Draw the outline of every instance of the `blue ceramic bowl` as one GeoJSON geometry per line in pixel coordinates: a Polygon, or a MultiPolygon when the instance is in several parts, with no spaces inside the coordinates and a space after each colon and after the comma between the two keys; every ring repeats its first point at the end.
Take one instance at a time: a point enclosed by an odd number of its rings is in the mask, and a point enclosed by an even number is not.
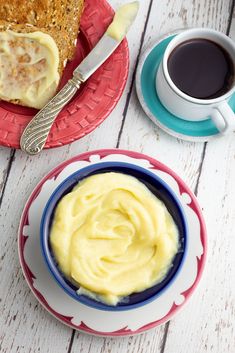
{"type": "Polygon", "coordinates": [[[151,172],[143,168],[128,163],[116,162],[104,162],[86,167],[74,173],[58,186],[48,201],[43,213],[41,223],[40,232],[42,253],[46,263],[52,275],[59,285],[63,288],[65,292],[78,301],[86,305],[100,310],[117,311],[133,309],[144,305],[152,301],[163,292],[166,288],[172,284],[180,270],[185,256],[187,245],[187,222],[181,205],[175,194],[163,180],[151,172]],[[91,175],[102,173],[110,172],[112,171],[127,174],[135,177],[149,188],[150,191],[163,201],[178,227],[179,233],[179,239],[180,245],[179,250],[174,259],[172,266],[164,279],[159,283],[154,286],[139,293],[132,294],[124,301],[119,303],[115,306],[111,306],[97,301],[84,295],[77,294],[78,287],[74,286],[69,280],[65,278],[58,267],[53,255],[49,242],[50,230],[56,206],[62,197],[71,191],[76,184],[83,179],[91,175]]]}

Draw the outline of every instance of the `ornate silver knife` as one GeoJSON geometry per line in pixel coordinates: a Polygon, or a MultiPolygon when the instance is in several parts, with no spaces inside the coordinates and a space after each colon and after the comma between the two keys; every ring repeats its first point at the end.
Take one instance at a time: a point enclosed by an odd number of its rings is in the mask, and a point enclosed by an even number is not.
{"type": "Polygon", "coordinates": [[[73,76],[61,90],[39,111],[26,127],[21,137],[20,144],[22,150],[31,155],[38,154],[43,148],[45,144],[51,128],[57,116],[62,109],[71,99],[79,88],[81,84],[87,80],[102,64],[113,52],[117,47],[125,36],[137,14],[140,2],[136,1],[131,3],[121,6],[117,11],[112,22],[103,36],[97,44],[77,68],[73,71],[73,76]]]}

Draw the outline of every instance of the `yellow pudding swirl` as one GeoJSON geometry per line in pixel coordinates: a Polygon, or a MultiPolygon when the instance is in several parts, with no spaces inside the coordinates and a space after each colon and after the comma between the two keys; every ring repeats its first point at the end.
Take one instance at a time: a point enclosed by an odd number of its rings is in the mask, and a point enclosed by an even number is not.
{"type": "Polygon", "coordinates": [[[167,273],[178,250],[179,244],[178,229],[172,217],[163,203],[142,183],[132,176],[119,173],[110,172],[90,176],[83,180],[68,194],[63,197],[57,205],[50,235],[50,241],[52,250],[59,267],[66,277],[83,288],[85,293],[110,305],[116,305],[122,298],[135,292],[139,292],[151,287],[161,281],[167,273]]]}

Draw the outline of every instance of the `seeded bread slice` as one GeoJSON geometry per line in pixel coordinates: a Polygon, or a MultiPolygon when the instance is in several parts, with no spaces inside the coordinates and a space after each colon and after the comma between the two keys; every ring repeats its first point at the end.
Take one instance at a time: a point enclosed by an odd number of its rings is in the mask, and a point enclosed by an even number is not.
{"type": "MultiPolygon", "coordinates": [[[[39,31],[50,35],[54,40],[57,46],[59,53],[59,61],[58,72],[61,79],[68,57],[68,51],[69,39],[68,34],[66,31],[62,30],[58,31],[56,28],[52,28],[48,30],[44,29],[45,28],[40,28],[27,24],[21,25],[23,24],[10,23],[6,21],[0,20],[0,39],[1,37],[1,32],[4,32],[8,30],[18,33],[30,33],[37,32],[39,31]]],[[[7,101],[11,102],[11,103],[15,104],[26,105],[21,100],[17,99],[7,99],[7,101]]]]}
{"type": "Polygon", "coordinates": [[[23,0],[0,0],[0,19],[13,23],[22,24],[30,24],[39,28],[42,28],[46,31],[56,30],[63,34],[67,33],[67,58],[70,59],[73,57],[77,37],[79,29],[80,21],[84,5],[84,0],[23,0]]]}
{"type": "Polygon", "coordinates": [[[56,28],[52,28],[49,30],[44,29],[46,28],[40,28],[28,24],[24,25],[22,24],[10,23],[6,21],[0,20],[0,32],[7,31],[5,30],[10,30],[17,33],[30,33],[38,31],[48,34],[53,38],[58,48],[59,52],[59,73],[61,78],[65,66],[68,59],[68,55],[69,37],[66,31],[62,30],[59,33],[56,28]]]}

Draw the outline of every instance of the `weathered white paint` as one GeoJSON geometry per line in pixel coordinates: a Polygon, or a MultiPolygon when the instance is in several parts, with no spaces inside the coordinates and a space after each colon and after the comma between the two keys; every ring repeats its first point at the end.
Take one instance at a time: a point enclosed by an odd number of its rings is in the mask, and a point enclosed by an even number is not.
{"type": "MultiPolygon", "coordinates": [[[[165,332],[165,325],[139,336],[115,339],[91,337],[87,335],[76,333],[72,343],[71,352],[94,353],[155,353],[162,352],[163,341],[166,337],[165,353],[197,352],[232,353],[235,348],[234,335],[235,295],[233,282],[235,267],[233,251],[234,247],[233,225],[235,220],[234,191],[235,170],[234,147],[234,136],[223,140],[210,142],[206,148],[203,161],[204,144],[187,143],[170,137],[154,126],[145,115],[138,103],[133,89],[120,141],[119,147],[135,150],[152,155],[171,167],[194,189],[199,176],[198,195],[207,219],[209,235],[209,255],[206,274],[198,290],[186,307],[169,325],[169,330],[165,332]],[[200,176],[200,168],[202,161],[202,172],[200,176]]],[[[36,183],[52,168],[62,161],[87,150],[112,147],[116,146],[123,116],[123,112],[130,85],[150,0],[141,1],[141,10],[134,29],[128,35],[131,57],[130,75],[125,91],[117,107],[107,120],[91,134],[69,146],[44,152],[37,157],[29,157],[17,150],[7,181],[0,211],[0,274],[0,352],[14,353],[39,352],[47,353],[68,352],[72,331],[54,319],[37,303],[24,281],[18,261],[16,239],[19,220],[25,202],[36,183]]],[[[191,26],[207,26],[226,31],[230,10],[230,0],[153,0],[150,16],[144,41],[144,47],[148,46],[157,35],[177,28],[191,26]]],[[[0,181],[5,180],[4,171],[8,167],[10,153],[8,149],[0,148],[0,181]]],[[[115,6],[124,2],[113,0],[109,2],[115,6]]],[[[235,36],[235,21],[231,33],[235,36]]]]}
{"type": "MultiPolygon", "coordinates": [[[[17,230],[23,207],[34,186],[48,171],[64,160],[87,150],[105,147],[115,147],[122,119],[122,114],[129,89],[136,58],[148,8],[148,3],[142,4],[141,15],[137,20],[137,26],[135,30],[129,33],[130,57],[130,74],[126,88],[121,100],[115,110],[100,128],[82,140],[55,150],[44,151],[40,156],[32,157],[27,156],[20,151],[16,151],[16,156],[12,163],[11,171],[7,180],[4,196],[0,213],[1,236],[0,241],[0,257],[2,256],[0,268],[0,312],[4,313],[0,317],[0,353],[17,352],[63,352],[67,352],[71,338],[72,330],[63,325],[53,318],[39,305],[30,291],[24,279],[19,265],[17,253],[17,230]]],[[[5,166],[1,171],[8,166],[7,156],[0,154],[5,166]]],[[[118,5],[118,1],[112,1],[113,7],[118,5]]],[[[4,153],[10,154],[10,150],[2,149],[4,153]]]]}
{"type": "Polygon", "coordinates": [[[0,148],[0,198],[1,196],[2,190],[4,186],[7,177],[8,171],[8,167],[11,155],[11,150],[7,148],[1,147],[0,148]]]}
{"type": "Polygon", "coordinates": [[[235,288],[234,284],[235,272],[235,258],[234,254],[235,244],[234,232],[235,216],[235,190],[234,186],[235,174],[235,143],[234,134],[230,137],[219,141],[210,142],[207,147],[198,189],[198,198],[203,209],[203,212],[207,222],[208,234],[208,258],[206,270],[203,280],[196,294],[182,313],[171,322],[166,343],[165,353],[169,353],[173,352],[182,353],[186,351],[188,347],[193,347],[193,352],[201,353],[208,352],[219,353],[224,352],[229,353],[233,353],[235,349],[235,288]]]}
{"type": "MultiPolygon", "coordinates": [[[[207,221],[208,235],[208,260],[205,275],[197,293],[188,306],[176,319],[172,321],[168,333],[165,349],[165,353],[175,352],[180,353],[187,351],[188,347],[193,347],[193,352],[202,353],[207,352],[220,353],[222,352],[231,353],[235,351],[235,288],[234,284],[235,272],[235,259],[234,255],[235,241],[234,235],[235,213],[235,190],[234,186],[235,174],[235,133],[227,138],[221,140],[208,142],[207,146],[198,188],[198,198],[202,207],[204,215],[207,221]],[[186,324],[186,317],[190,317],[190,323],[186,324]]],[[[235,40],[235,18],[233,19],[229,36],[235,40]]]]}
{"type": "MultiPolygon", "coordinates": [[[[204,144],[193,144],[174,139],[161,131],[151,123],[142,111],[137,101],[135,91],[133,91],[119,147],[123,148],[136,150],[154,156],[174,169],[193,188],[195,188],[199,175],[204,149],[204,144]]],[[[169,1],[156,4],[153,3],[146,34],[144,47],[146,47],[157,37],[152,33],[162,33],[186,26],[207,26],[226,31],[229,11],[229,3],[210,1],[196,1],[191,4],[185,1],[169,1]],[[170,17],[170,20],[163,19],[164,15],[170,17]],[[222,13],[227,14],[225,17],[221,16],[222,13]]],[[[74,340],[72,353],[75,353],[83,348],[85,352],[95,352],[99,353],[114,352],[161,352],[163,335],[162,336],[162,327],[145,334],[144,343],[142,346],[143,340],[141,336],[116,340],[110,339],[105,339],[101,347],[101,340],[94,339],[85,345],[83,335],[79,334],[77,342],[74,340]],[[136,340],[135,346],[131,345],[134,339],[136,340]]],[[[177,324],[177,318],[173,321],[178,329],[181,330],[181,337],[177,337],[178,331],[170,341],[166,336],[166,346],[165,352],[174,353],[189,351],[188,338],[183,336],[185,331],[191,332],[191,336],[194,337],[194,327],[199,330],[195,338],[194,345],[190,345],[190,352],[198,352],[197,342],[201,342],[200,333],[201,328],[198,322],[197,309],[193,310],[194,306],[193,300],[179,316],[184,318],[182,323],[177,324]],[[189,325],[190,320],[195,325],[189,325]],[[195,319],[191,316],[193,311],[195,319]],[[167,347],[171,342],[171,347],[167,347]],[[183,313],[187,311],[187,315],[183,313]]],[[[195,296],[200,303],[201,299],[200,294],[206,291],[205,281],[199,288],[195,296]]],[[[218,347],[214,346],[218,353],[225,351],[222,345],[218,347]]],[[[205,177],[206,184],[211,182],[205,177]]],[[[170,323],[168,332],[172,332],[170,323]]]]}

